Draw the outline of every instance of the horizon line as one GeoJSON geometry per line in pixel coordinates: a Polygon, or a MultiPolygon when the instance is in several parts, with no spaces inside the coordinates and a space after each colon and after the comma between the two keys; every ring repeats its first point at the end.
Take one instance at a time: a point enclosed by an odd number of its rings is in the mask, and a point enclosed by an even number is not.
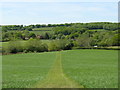
{"type": "Polygon", "coordinates": [[[70,22],[58,23],[37,23],[25,24],[0,24],[0,26],[9,25],[38,25],[36,24],[42,25],[55,24],[64,24],[77,23],[98,23],[102,22],[100,23],[105,22],[115,23],[119,23],[120,22],[107,21],[95,21],[91,22],[70,22]]]}

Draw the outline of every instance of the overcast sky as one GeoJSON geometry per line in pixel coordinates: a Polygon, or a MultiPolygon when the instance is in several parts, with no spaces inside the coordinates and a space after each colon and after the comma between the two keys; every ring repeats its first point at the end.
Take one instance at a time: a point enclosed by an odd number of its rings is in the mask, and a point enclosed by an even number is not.
{"type": "Polygon", "coordinates": [[[0,16],[2,20],[0,20],[0,24],[40,24],[57,23],[64,23],[87,22],[117,22],[118,20],[118,2],[46,2],[11,2],[5,1],[7,2],[1,2],[0,5],[1,6],[0,10],[1,16],[0,16]]]}

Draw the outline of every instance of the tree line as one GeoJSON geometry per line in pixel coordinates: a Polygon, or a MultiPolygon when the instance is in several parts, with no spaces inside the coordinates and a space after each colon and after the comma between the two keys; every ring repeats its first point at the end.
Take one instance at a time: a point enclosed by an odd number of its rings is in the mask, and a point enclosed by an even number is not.
{"type": "MultiPolygon", "coordinates": [[[[50,24],[43,26],[46,27],[52,27],[52,30],[48,32],[44,31],[41,31],[45,33],[43,34],[44,33],[37,34],[33,32],[32,31],[33,28],[37,28],[35,27],[39,25],[30,25],[26,26],[20,25],[12,25],[2,26],[2,41],[12,41],[14,42],[18,40],[27,40],[30,42],[28,46],[26,45],[27,47],[27,48],[24,47],[25,49],[22,49],[22,51],[26,51],[27,52],[32,51],[40,52],[44,51],[61,50],[68,50],[74,47],[83,48],[93,48],[94,46],[101,47],[118,46],[120,45],[120,35],[118,31],[119,27],[118,23],[102,22],[98,22],[94,23],[79,23],[61,24],[50,24]],[[42,40],[48,40],[52,42],[51,44],[46,44],[48,45],[42,44],[39,43],[41,42],[38,42],[42,40]],[[36,47],[30,46],[30,43],[34,43],[33,42],[39,45],[36,47]],[[30,39],[34,39],[33,41],[30,39]],[[28,47],[29,47],[29,49],[27,49],[28,47]],[[30,50],[33,49],[35,50],[30,50]],[[35,51],[38,50],[40,51],[35,51]],[[44,50],[43,48],[44,46],[44,50]],[[40,49],[42,50],[39,50],[40,49]]],[[[39,28],[43,27],[41,24],[39,28]]],[[[39,32],[41,32],[40,30],[39,32]]],[[[16,48],[15,50],[17,50],[16,48]]]]}
{"type": "Polygon", "coordinates": [[[26,42],[24,43],[20,41],[10,41],[7,46],[3,46],[2,51],[3,54],[16,53],[21,53],[19,52],[25,53],[27,53],[30,52],[28,53],[33,52],[44,52],[53,51],[68,50],[72,49],[73,45],[72,41],[68,40],[54,40],[48,43],[45,43],[40,40],[36,39],[31,39],[33,38],[30,39],[26,42]]]}
{"type": "Polygon", "coordinates": [[[2,31],[13,30],[26,30],[30,31],[35,28],[51,27],[60,27],[64,26],[67,27],[76,25],[77,26],[82,28],[95,29],[100,29],[111,30],[115,30],[120,29],[120,26],[118,25],[119,23],[104,22],[95,22],[93,23],[72,23],[58,24],[49,24],[45,25],[47,24],[42,24],[30,25],[26,26],[28,25],[1,25],[2,29],[2,31]]]}

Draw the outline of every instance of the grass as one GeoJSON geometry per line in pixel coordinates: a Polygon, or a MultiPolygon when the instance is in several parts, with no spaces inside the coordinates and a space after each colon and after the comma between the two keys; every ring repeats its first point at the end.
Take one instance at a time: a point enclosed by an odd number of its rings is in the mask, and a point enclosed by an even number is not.
{"type": "Polygon", "coordinates": [[[43,82],[39,83],[34,87],[38,88],[82,88],[84,87],[71,80],[67,78],[64,74],[62,69],[61,58],[61,52],[57,52],[56,55],[56,59],[51,69],[48,73],[47,77],[46,78],[43,82]]]}
{"type": "Polygon", "coordinates": [[[3,61],[3,88],[28,88],[35,84],[36,82],[41,81],[45,78],[55,59],[55,53],[51,52],[49,54],[49,52],[47,53],[37,53],[21,54],[9,55],[5,55],[2,57],[3,61]]]}
{"type": "Polygon", "coordinates": [[[107,31],[103,29],[93,29],[91,30],[87,30],[90,31],[107,31]]]}
{"type": "Polygon", "coordinates": [[[44,27],[40,28],[34,28],[33,31],[29,31],[35,33],[37,35],[44,35],[46,33],[51,33],[49,34],[55,33],[53,31],[53,27],[44,27]]]}
{"type": "Polygon", "coordinates": [[[8,45],[8,42],[0,42],[0,47],[8,45]]]}
{"type": "Polygon", "coordinates": [[[109,46],[111,47],[107,47],[110,48],[119,48],[119,46],[109,46]]]}
{"type": "Polygon", "coordinates": [[[64,72],[68,77],[74,80],[80,84],[81,84],[87,88],[117,88],[118,82],[118,51],[112,50],[74,50],[70,51],[64,51],[62,54],[62,60],[64,72]]]}
{"type": "Polygon", "coordinates": [[[118,61],[118,51],[116,50],[66,50],[68,51],[55,52],[35,53],[20,54],[10,55],[4,55],[3,58],[3,88],[35,88],[33,87],[40,88],[66,88],[73,88],[78,87],[83,88],[83,86],[86,88],[117,88],[118,82],[118,71],[117,67],[118,61]]]}
{"type": "Polygon", "coordinates": [[[46,33],[50,33],[50,34],[54,32],[52,31],[39,31],[41,30],[37,31],[38,30],[34,31],[29,31],[37,35],[44,35],[46,33]]]}
{"type": "Polygon", "coordinates": [[[42,27],[40,28],[34,28],[33,30],[45,31],[48,31],[53,29],[53,27],[42,27]]]}

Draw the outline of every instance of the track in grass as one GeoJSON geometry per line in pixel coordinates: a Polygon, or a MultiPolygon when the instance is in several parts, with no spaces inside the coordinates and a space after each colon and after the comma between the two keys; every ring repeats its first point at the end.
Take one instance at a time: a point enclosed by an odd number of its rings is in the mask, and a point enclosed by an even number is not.
{"type": "Polygon", "coordinates": [[[53,66],[49,72],[45,80],[42,81],[44,82],[38,83],[37,84],[35,87],[36,88],[82,88],[84,87],[71,80],[66,77],[62,70],[61,57],[61,52],[57,52],[56,55],[56,59],[54,64],[53,65],[53,66]]]}

